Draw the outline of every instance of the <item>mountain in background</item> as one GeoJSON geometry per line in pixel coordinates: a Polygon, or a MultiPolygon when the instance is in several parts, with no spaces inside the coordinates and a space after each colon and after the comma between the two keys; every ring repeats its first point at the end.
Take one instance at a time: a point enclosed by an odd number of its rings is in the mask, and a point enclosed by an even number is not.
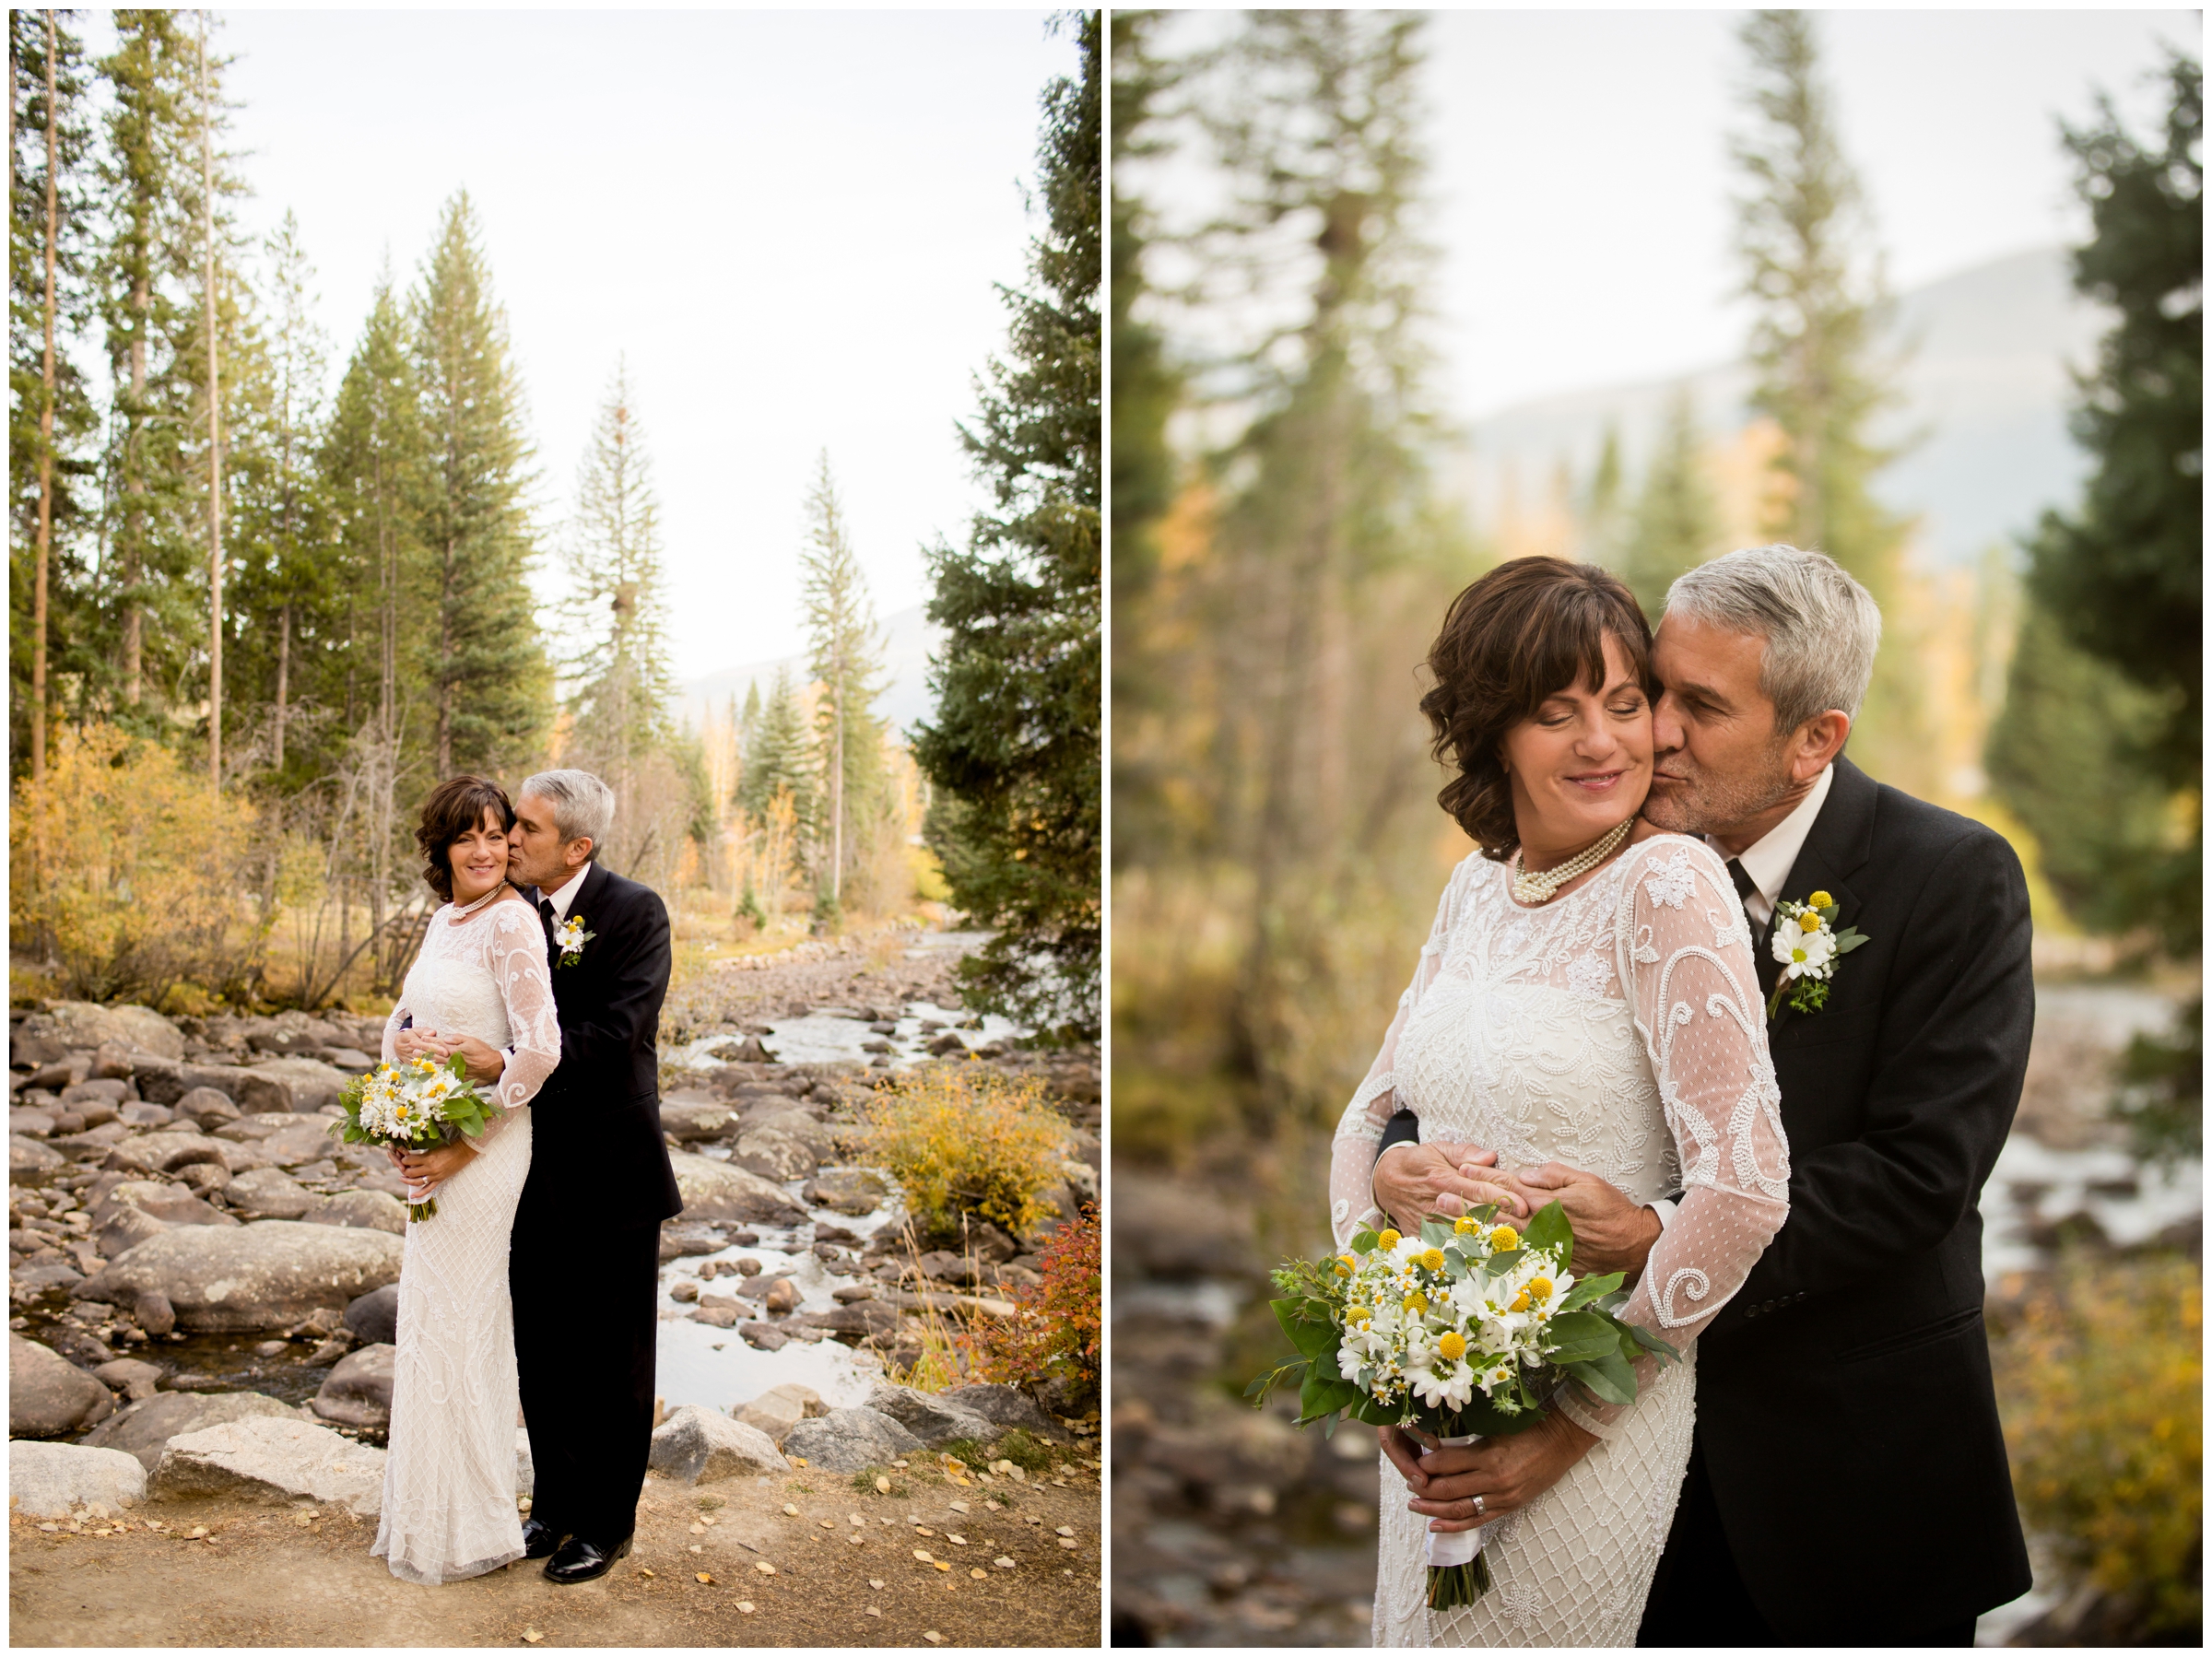
{"type": "MultiPolygon", "coordinates": [[[[932,715],[935,707],[925,682],[929,654],[941,646],[943,630],[927,623],[924,607],[919,605],[891,615],[882,622],[886,689],[874,705],[874,711],[903,736],[911,725],[932,715]]],[[[758,684],[764,701],[772,690],[779,669],[789,669],[794,684],[805,685],[810,676],[804,653],[735,666],[679,685],[679,715],[696,730],[701,727],[710,710],[722,711],[733,696],[741,711],[750,685],[758,684]]]]}
{"type": "MultiPolygon", "coordinates": [[[[1920,558],[1930,567],[1972,566],[1994,542],[2009,546],[2033,526],[2045,508],[2073,504],[2089,462],[2067,435],[2066,419],[2075,394],[2070,370],[2089,367],[2110,315],[2075,293],[2065,249],[2041,249],[2010,256],[1899,295],[1880,347],[1901,363],[1894,382],[1902,397],[1877,434],[1892,444],[1919,439],[1875,478],[1875,493],[1891,510],[1918,518],[1920,558]]],[[[1491,527],[1500,512],[1543,499],[1564,461],[1578,489],[1587,486],[1609,425],[1617,427],[1631,495],[1677,386],[1689,387],[1706,440],[1726,441],[1749,424],[1750,370],[1734,363],[1650,382],[1538,399],[1475,422],[1441,469],[1444,488],[1462,498],[1478,526],[1491,527]]]]}

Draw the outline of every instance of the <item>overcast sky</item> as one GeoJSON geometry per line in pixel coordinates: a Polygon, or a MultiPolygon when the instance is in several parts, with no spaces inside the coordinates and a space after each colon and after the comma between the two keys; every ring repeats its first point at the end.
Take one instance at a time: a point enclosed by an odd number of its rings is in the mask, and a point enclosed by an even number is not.
{"type": "Polygon", "coordinates": [[[228,11],[219,15],[243,170],[257,194],[242,215],[258,230],[294,210],[314,264],[336,374],[357,339],[382,263],[412,283],[447,197],[465,187],[475,200],[524,387],[548,519],[571,510],[582,450],[619,356],[625,353],[662,499],[678,673],[687,677],[800,647],[795,554],[817,451],[829,449],[880,616],[923,601],[924,541],[960,538],[981,500],[953,427],[973,409],[971,377],[1004,342],[1005,312],[993,284],[1022,282],[1033,222],[1025,212],[1045,83],[1076,69],[1075,43],[1037,11],[866,13],[228,11]]]}
{"type": "MultiPolygon", "coordinates": [[[[1430,32],[1426,82],[1432,241],[1442,253],[1432,298],[1441,358],[1434,387],[1451,416],[1471,419],[1547,394],[1665,376],[1730,358],[1741,349],[1748,318],[1735,300],[1729,130],[1737,122],[1741,12],[1484,10],[1438,13],[1430,32]]],[[[2194,11],[1823,11],[1817,26],[1845,148],[1865,188],[1894,288],[1909,287],[2025,249],[2078,240],[2087,229],[2053,118],[2088,122],[2100,87],[2147,126],[2161,108],[2143,76],[2163,64],[2162,39],[2201,55],[2201,20],[2194,11]]],[[[1160,41],[1168,49],[1230,26],[1220,15],[1184,18],[1160,41]]]]}

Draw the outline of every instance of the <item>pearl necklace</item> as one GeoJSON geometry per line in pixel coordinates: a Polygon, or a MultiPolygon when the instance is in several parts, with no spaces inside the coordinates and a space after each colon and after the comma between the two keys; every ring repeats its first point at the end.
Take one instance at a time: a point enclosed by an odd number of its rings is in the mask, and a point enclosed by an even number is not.
{"type": "Polygon", "coordinates": [[[475,913],[498,898],[502,891],[505,882],[497,884],[482,897],[465,907],[456,907],[453,919],[457,922],[475,913]]]}
{"type": "Polygon", "coordinates": [[[1524,872],[1524,852],[1516,850],[1512,863],[1512,896],[1517,902],[1528,905],[1539,905],[1548,901],[1562,887],[1607,860],[1630,834],[1635,818],[1625,819],[1606,836],[1573,857],[1551,869],[1533,874],[1524,872]]]}

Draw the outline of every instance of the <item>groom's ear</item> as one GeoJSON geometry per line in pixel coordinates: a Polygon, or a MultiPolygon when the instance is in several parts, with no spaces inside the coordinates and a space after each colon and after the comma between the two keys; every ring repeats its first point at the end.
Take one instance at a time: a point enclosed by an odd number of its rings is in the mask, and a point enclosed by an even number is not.
{"type": "Polygon", "coordinates": [[[1842,752],[1852,726],[1852,716],[1839,710],[1830,710],[1806,722],[1797,731],[1791,757],[1791,770],[1795,781],[1809,782],[1842,752]]]}

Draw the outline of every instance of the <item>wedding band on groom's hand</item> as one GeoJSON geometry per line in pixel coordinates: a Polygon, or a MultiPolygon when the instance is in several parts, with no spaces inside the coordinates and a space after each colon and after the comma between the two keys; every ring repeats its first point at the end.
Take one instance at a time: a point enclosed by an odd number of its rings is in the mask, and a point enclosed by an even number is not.
{"type": "Polygon", "coordinates": [[[1477,1494],[1471,1499],[1472,1513],[1478,1518],[1485,1513],[1486,1506],[1484,1495],[1477,1494]]]}

